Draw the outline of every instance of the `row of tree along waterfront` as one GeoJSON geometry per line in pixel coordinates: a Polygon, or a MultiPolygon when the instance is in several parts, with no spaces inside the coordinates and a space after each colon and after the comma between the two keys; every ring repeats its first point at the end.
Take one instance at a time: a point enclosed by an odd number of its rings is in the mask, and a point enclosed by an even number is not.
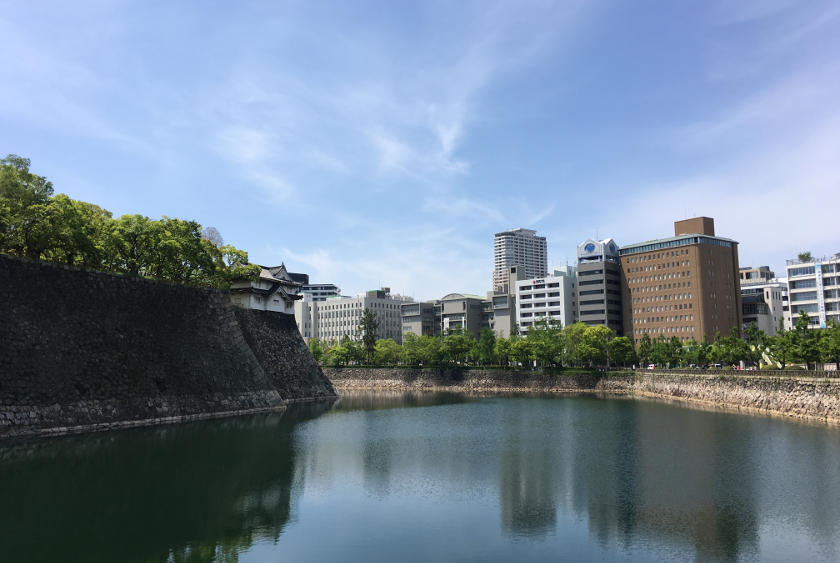
{"type": "Polygon", "coordinates": [[[256,279],[261,269],[248,263],[247,253],[225,243],[214,227],[204,228],[194,221],[165,217],[157,221],[141,215],[125,215],[113,219],[111,212],[90,203],[72,199],[64,194],[55,195],[52,183],[30,172],[30,160],[14,155],[0,160],[0,252],[35,259],[129,275],[209,287],[228,287],[232,281],[240,279],[256,279]]]}
{"type": "Polygon", "coordinates": [[[531,366],[546,368],[631,366],[652,364],[663,367],[706,367],[710,365],[760,367],[778,368],[797,362],[810,368],[820,362],[837,364],[840,360],[840,324],[832,323],[825,329],[809,329],[807,314],[801,313],[793,330],[780,330],[775,336],[769,336],[752,325],[746,328],[742,338],[734,327],[729,335],[717,334],[714,340],[682,342],[676,338],[667,339],[663,336],[653,339],[645,333],[635,349],[629,337],[619,336],[606,326],[589,326],[583,323],[577,323],[564,327],[549,320],[538,321],[524,336],[514,335],[509,338],[496,337],[490,328],[483,328],[477,341],[471,332],[454,330],[440,336],[418,336],[412,333],[404,334],[402,346],[391,339],[377,339],[375,315],[365,309],[359,326],[364,338],[357,342],[345,337],[339,342],[324,342],[314,339],[309,342],[310,351],[319,362],[332,366],[361,365],[394,365],[436,367],[457,366],[500,367],[531,366]]]}

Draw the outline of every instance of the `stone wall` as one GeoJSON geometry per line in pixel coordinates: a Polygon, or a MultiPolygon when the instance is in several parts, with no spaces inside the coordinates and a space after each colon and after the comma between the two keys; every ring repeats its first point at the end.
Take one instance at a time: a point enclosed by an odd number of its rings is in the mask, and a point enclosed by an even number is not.
{"type": "Polygon", "coordinates": [[[840,424],[840,380],[805,377],[730,376],[648,372],[601,375],[597,374],[581,375],[543,374],[539,372],[490,370],[429,370],[386,368],[326,368],[325,372],[337,389],[406,390],[445,390],[471,392],[610,392],[679,400],[752,412],[824,420],[840,424]]]}
{"type": "Polygon", "coordinates": [[[282,408],[288,401],[333,396],[335,391],[306,348],[291,315],[238,309],[230,304],[227,292],[137,279],[0,256],[0,438],[8,436],[94,429],[282,408]]]}

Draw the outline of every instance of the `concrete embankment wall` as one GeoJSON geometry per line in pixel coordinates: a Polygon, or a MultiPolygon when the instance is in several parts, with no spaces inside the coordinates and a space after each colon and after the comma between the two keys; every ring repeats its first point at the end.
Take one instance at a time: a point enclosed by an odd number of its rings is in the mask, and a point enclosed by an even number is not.
{"type": "Polygon", "coordinates": [[[0,437],[87,430],[278,409],[289,401],[334,396],[336,392],[308,351],[291,315],[238,309],[230,304],[227,292],[135,279],[0,256],[0,437]]]}
{"type": "Polygon", "coordinates": [[[493,370],[427,370],[388,368],[325,368],[325,372],[339,391],[346,389],[419,390],[448,390],[469,392],[490,391],[555,392],[611,392],[680,400],[701,404],[744,410],[751,412],[817,419],[840,423],[840,380],[805,377],[788,377],[693,375],[661,372],[600,375],[571,375],[493,370]]]}

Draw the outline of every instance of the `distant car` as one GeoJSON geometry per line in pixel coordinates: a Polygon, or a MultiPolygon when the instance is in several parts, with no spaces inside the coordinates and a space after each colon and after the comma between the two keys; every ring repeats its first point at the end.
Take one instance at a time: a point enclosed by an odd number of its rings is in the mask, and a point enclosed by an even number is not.
{"type": "Polygon", "coordinates": [[[649,364],[647,368],[648,370],[652,370],[656,368],[655,364],[649,364]]]}
{"type": "Polygon", "coordinates": [[[722,364],[718,363],[717,363],[709,365],[711,368],[718,369],[722,368],[722,364]]]}
{"type": "Polygon", "coordinates": [[[690,364],[689,368],[693,369],[697,368],[697,365],[695,364],[690,364]]]}

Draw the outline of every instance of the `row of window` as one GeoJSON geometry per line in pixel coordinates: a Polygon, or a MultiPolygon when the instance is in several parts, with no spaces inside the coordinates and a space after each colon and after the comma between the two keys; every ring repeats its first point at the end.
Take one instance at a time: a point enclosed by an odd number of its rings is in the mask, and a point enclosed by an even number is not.
{"type": "Polygon", "coordinates": [[[682,261],[669,262],[645,266],[631,267],[626,267],[626,274],[644,271],[650,271],[659,270],[677,267],[685,267],[690,266],[690,260],[680,260],[682,261]]]}
{"type": "Polygon", "coordinates": [[[664,284],[653,286],[642,287],[636,288],[630,288],[631,294],[647,293],[669,289],[687,288],[691,287],[691,282],[690,281],[686,282],[681,282],[668,284],[664,284]]]}
{"type": "Polygon", "coordinates": [[[654,312],[682,310],[693,309],[691,302],[687,304],[683,304],[663,305],[646,307],[634,308],[632,309],[634,314],[654,312]]]}
{"type": "Polygon", "coordinates": [[[659,274],[648,276],[642,276],[628,279],[628,283],[633,284],[643,283],[653,281],[658,281],[677,278],[690,277],[690,269],[685,271],[682,271],[673,273],[659,274]]]}
{"type": "Polygon", "coordinates": [[[693,321],[693,314],[683,314],[685,315],[662,316],[657,316],[634,319],[632,324],[644,324],[658,322],[678,322],[693,321]]]}

